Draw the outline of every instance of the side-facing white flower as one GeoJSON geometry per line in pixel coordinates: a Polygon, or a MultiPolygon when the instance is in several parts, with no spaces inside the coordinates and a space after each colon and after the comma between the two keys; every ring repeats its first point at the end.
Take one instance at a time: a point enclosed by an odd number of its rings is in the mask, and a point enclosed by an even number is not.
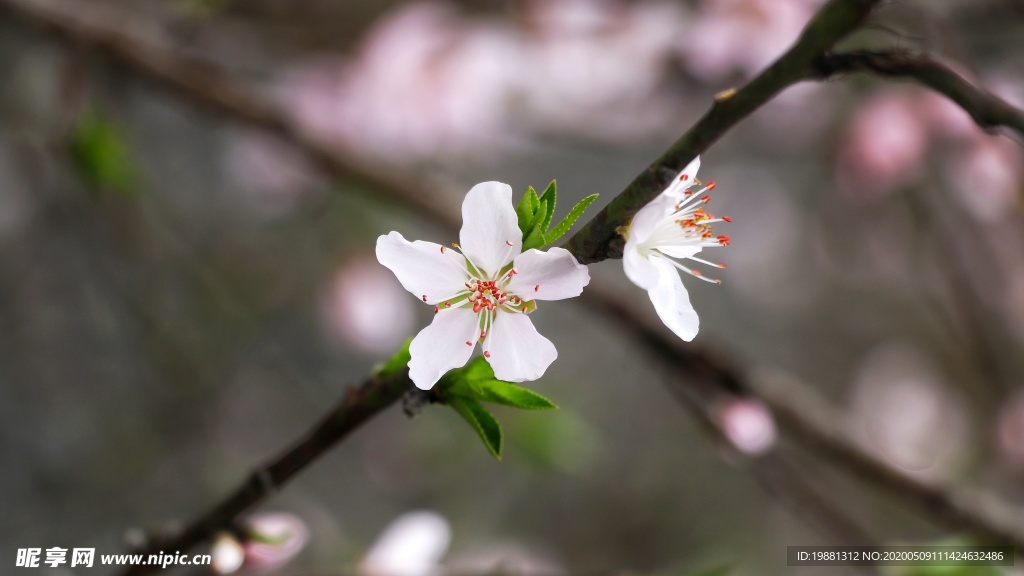
{"type": "Polygon", "coordinates": [[[732,222],[728,216],[717,218],[704,210],[703,206],[710,198],[704,194],[714,189],[714,182],[709,182],[697,192],[689,189],[699,183],[695,176],[700,164],[699,156],[685,168],[660,195],[638,211],[624,234],[627,240],[623,257],[624,272],[633,283],[647,291],[658,315],[666,326],[686,342],[692,340],[698,332],[699,320],[679,275],[680,270],[707,282],[719,283],[682,264],[679,260],[687,259],[719,268],[725,268],[724,264],[714,263],[695,257],[705,247],[729,245],[729,236],[713,236],[711,224],[721,221],[732,222]]]}
{"type": "Polygon", "coordinates": [[[473,186],[462,205],[463,225],[460,233],[461,253],[438,244],[421,241],[408,242],[398,231],[379,237],[376,250],[377,260],[393,272],[404,287],[422,301],[435,306],[434,320],[414,338],[410,346],[410,377],[420,389],[430,389],[448,370],[466,365],[478,340],[498,379],[513,382],[539,379],[558,354],[550,341],[538,333],[526,313],[536,308],[535,300],[558,300],[578,296],[589,282],[589,272],[566,250],[554,247],[546,252],[532,249],[522,252],[522,235],[512,203],[512,190],[507,184],[487,182],[473,186]]]}

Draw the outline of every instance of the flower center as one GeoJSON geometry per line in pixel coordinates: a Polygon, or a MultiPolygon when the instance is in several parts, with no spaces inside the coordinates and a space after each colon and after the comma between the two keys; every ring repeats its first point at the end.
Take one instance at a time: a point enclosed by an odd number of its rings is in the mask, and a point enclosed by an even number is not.
{"type": "MultiPolygon", "coordinates": [[[[534,301],[526,302],[519,296],[508,291],[507,287],[512,278],[519,273],[517,269],[510,263],[493,275],[487,273],[480,267],[475,264],[462,252],[466,259],[468,280],[464,283],[465,289],[461,291],[451,298],[435,306],[435,314],[443,308],[450,308],[453,304],[461,308],[472,308],[473,313],[478,314],[480,331],[478,341],[484,342],[499,310],[516,313],[529,313],[536,307],[534,301]]],[[[514,247],[512,241],[505,241],[508,248],[502,261],[508,260],[514,247]]],[[[473,346],[474,341],[466,341],[466,345],[473,346]]],[[[489,358],[490,351],[485,350],[484,355],[489,358]]],[[[459,244],[452,244],[455,249],[460,249],[459,244]]],[[[446,249],[442,245],[442,253],[446,249]]]]}
{"type": "MultiPolygon", "coordinates": [[[[720,283],[722,281],[705,277],[697,270],[681,264],[677,259],[687,259],[718,268],[726,268],[724,264],[711,262],[694,256],[703,248],[730,245],[730,238],[726,235],[715,236],[712,230],[712,224],[719,222],[731,223],[732,219],[727,216],[718,217],[706,211],[703,205],[710,201],[710,195],[704,194],[713,191],[716,184],[710,180],[701,190],[696,191],[686,190],[681,193],[682,198],[671,211],[660,220],[651,236],[638,248],[640,255],[646,258],[653,256],[662,257],[678,269],[707,282],[720,283]]],[[[679,182],[685,182],[685,173],[679,182]]],[[[693,183],[700,185],[700,181],[695,179],[693,183]]],[[[686,188],[693,184],[685,184],[686,188]]],[[[685,185],[680,184],[677,189],[685,185]]],[[[675,194],[679,195],[678,189],[675,194]]]]}

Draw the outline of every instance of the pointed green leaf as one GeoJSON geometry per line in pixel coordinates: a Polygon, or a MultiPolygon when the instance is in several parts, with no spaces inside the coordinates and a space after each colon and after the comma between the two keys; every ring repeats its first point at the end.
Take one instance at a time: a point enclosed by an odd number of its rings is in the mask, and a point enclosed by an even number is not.
{"type": "Polygon", "coordinates": [[[575,205],[568,215],[546,234],[544,240],[544,245],[548,245],[556,241],[567,233],[584,212],[597,198],[598,194],[594,194],[585,198],[575,205]]]}
{"type": "Polygon", "coordinates": [[[526,191],[520,200],[515,209],[518,218],[518,222],[520,230],[528,230],[528,225],[533,219],[539,205],[538,195],[531,185],[526,191]]]}
{"type": "Polygon", "coordinates": [[[399,350],[386,362],[377,370],[377,377],[386,377],[406,367],[411,357],[409,350],[411,339],[407,339],[399,350]]]}
{"type": "Polygon", "coordinates": [[[472,382],[469,385],[475,398],[481,401],[505,405],[528,410],[555,409],[556,405],[546,398],[528,389],[500,380],[492,379],[472,382]]]}
{"type": "Polygon", "coordinates": [[[547,231],[551,224],[556,205],[557,189],[556,181],[553,180],[547,187],[544,192],[540,197],[540,204],[545,210],[543,223],[541,227],[543,231],[547,231]]]}
{"type": "Polygon", "coordinates": [[[496,459],[501,459],[502,439],[502,431],[500,425],[494,416],[476,400],[461,396],[456,396],[449,399],[448,404],[473,427],[478,434],[488,450],[496,459]]]}
{"type": "Polygon", "coordinates": [[[545,238],[539,222],[527,233],[524,233],[524,237],[522,246],[522,250],[524,251],[535,248],[538,249],[546,245],[544,241],[545,238]]]}

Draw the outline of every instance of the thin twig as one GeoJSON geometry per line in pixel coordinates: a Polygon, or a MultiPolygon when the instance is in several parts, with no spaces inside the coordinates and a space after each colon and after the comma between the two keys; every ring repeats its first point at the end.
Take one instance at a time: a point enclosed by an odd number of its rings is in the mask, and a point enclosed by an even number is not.
{"type": "Polygon", "coordinates": [[[817,13],[805,28],[797,41],[786,53],[742,88],[721,93],[707,112],[657,160],[640,173],[615,199],[573,236],[565,245],[583,264],[621,256],[621,246],[616,229],[628,222],[637,211],[660,193],[679,170],[707,149],[731,128],[773,98],[784,89],[813,76],[817,60],[838,41],[860,26],[879,0],[830,0],[817,13]]]}
{"type": "Polygon", "coordinates": [[[866,51],[828,53],[821,56],[815,63],[820,79],[851,72],[869,72],[889,78],[901,78],[918,82],[948,97],[966,111],[979,126],[986,129],[1002,127],[1014,130],[1019,139],[1024,138],[1024,112],[993,93],[976,86],[948,66],[929,55],[904,50],[866,51]]]}
{"type": "MultiPolygon", "coordinates": [[[[146,544],[144,555],[155,554],[168,550],[185,551],[209,539],[219,531],[233,528],[240,515],[256,506],[277,491],[299,472],[376,414],[398,401],[411,387],[407,368],[382,377],[372,377],[360,386],[347,389],[342,400],[336,405],[302,438],[281,454],[254,469],[235,491],[214,507],[188,525],[182,532],[154,538],[146,544]]],[[[140,565],[127,568],[125,575],[144,574],[152,570],[150,566],[140,565]]]]}

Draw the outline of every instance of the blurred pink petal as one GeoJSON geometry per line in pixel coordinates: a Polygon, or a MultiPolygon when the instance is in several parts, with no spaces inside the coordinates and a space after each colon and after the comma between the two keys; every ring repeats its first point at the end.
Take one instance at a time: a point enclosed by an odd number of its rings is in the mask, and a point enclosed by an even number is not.
{"type": "Polygon", "coordinates": [[[1024,187],[1024,156],[1019,145],[1013,141],[1003,137],[983,135],[979,132],[965,150],[956,153],[948,165],[949,172],[948,177],[964,207],[979,220],[992,222],[1017,213],[1011,209],[1018,204],[1021,192],[1024,187]]]}
{"type": "Polygon", "coordinates": [[[682,23],[681,11],[671,3],[643,4],[565,0],[528,3],[519,21],[464,16],[448,3],[428,0],[407,4],[386,15],[370,30],[355,59],[346,65],[323,63],[285,75],[280,88],[281,100],[302,127],[320,140],[361,153],[402,160],[486,154],[555,130],[601,138],[622,138],[662,131],[679,108],[678,100],[660,89],[671,70],[670,62],[682,23]]]}
{"type": "Polygon", "coordinates": [[[810,0],[704,0],[700,5],[699,16],[684,35],[682,49],[688,68],[693,75],[706,82],[720,82],[738,73],[745,78],[750,78],[783,53],[793,43],[813,14],[818,2],[810,0]]]}
{"type": "Polygon", "coordinates": [[[336,274],[335,279],[325,299],[324,313],[327,324],[331,331],[342,338],[350,345],[368,354],[377,355],[393,353],[402,342],[413,333],[414,317],[413,302],[391,273],[371,259],[358,259],[344,265],[336,274]]]}
{"type": "Polygon", "coordinates": [[[890,344],[875,350],[864,359],[856,380],[852,405],[858,427],[857,432],[876,453],[902,469],[932,479],[943,478],[955,463],[966,440],[967,419],[962,398],[946,387],[935,367],[921,354],[906,346],[890,344]]]}
{"type": "Polygon", "coordinates": [[[878,95],[869,100],[856,111],[848,129],[846,140],[840,153],[839,177],[844,188],[853,196],[873,196],[889,192],[900,186],[906,185],[918,179],[921,175],[928,144],[928,126],[921,118],[914,98],[902,92],[878,95]]]}
{"type": "Polygon", "coordinates": [[[720,425],[726,437],[737,449],[746,454],[754,456],[763,454],[774,446],[777,436],[776,428],[773,416],[767,408],[759,402],[748,399],[741,399],[730,402],[719,410],[720,425]]]}
{"type": "Polygon", "coordinates": [[[308,530],[304,522],[296,516],[286,513],[265,513],[255,515],[248,521],[248,526],[255,538],[248,541],[245,545],[245,566],[259,572],[272,571],[282,566],[290,561],[303,550],[308,540],[308,530]]]}

